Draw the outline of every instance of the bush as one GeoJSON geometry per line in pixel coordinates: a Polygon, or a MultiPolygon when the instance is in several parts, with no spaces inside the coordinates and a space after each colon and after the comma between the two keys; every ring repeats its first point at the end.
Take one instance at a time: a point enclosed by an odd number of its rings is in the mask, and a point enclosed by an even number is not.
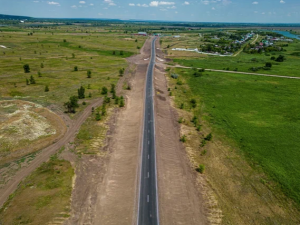
{"type": "Polygon", "coordinates": [[[197,126],[198,122],[198,118],[195,116],[194,116],[191,121],[193,123],[194,123],[195,126],[197,126]]]}
{"type": "Polygon", "coordinates": [[[183,117],[179,118],[178,123],[180,123],[180,125],[183,121],[183,118],[181,118],[183,117]]]}
{"type": "Polygon", "coordinates": [[[89,69],[87,72],[87,78],[91,78],[92,73],[89,69]]]}
{"type": "Polygon", "coordinates": [[[171,77],[174,79],[176,79],[180,76],[176,74],[175,74],[171,74],[171,77]]]}
{"type": "Polygon", "coordinates": [[[195,99],[191,99],[191,101],[190,101],[192,105],[192,108],[196,108],[197,104],[196,100],[195,99]]]}
{"type": "Polygon", "coordinates": [[[176,84],[178,85],[182,85],[184,83],[180,80],[178,80],[176,84]]]}
{"type": "Polygon", "coordinates": [[[212,134],[210,132],[205,138],[206,141],[211,141],[212,139],[212,134]]]}
{"type": "Polygon", "coordinates": [[[78,71],[78,66],[75,66],[74,69],[74,71],[78,71]]]}
{"type": "Polygon", "coordinates": [[[267,62],[265,65],[265,67],[271,68],[272,67],[272,63],[271,62],[267,62]]]}
{"type": "Polygon", "coordinates": [[[198,172],[202,174],[204,173],[205,167],[203,164],[199,164],[198,168],[197,169],[198,172]]]}
{"type": "Polygon", "coordinates": [[[184,107],[184,103],[182,103],[181,102],[180,109],[183,109],[184,107]]]}
{"type": "Polygon", "coordinates": [[[208,150],[204,150],[201,152],[201,156],[202,156],[206,155],[207,151],[208,150]]]}
{"type": "Polygon", "coordinates": [[[36,84],[36,82],[33,76],[31,76],[29,82],[30,80],[30,84],[36,84]]]}
{"type": "Polygon", "coordinates": [[[206,140],[204,138],[201,142],[201,145],[199,146],[204,147],[206,144],[206,140]]]}
{"type": "Polygon", "coordinates": [[[40,66],[42,68],[44,68],[44,64],[42,62],[40,66]]]}
{"type": "Polygon", "coordinates": [[[23,67],[25,73],[30,73],[30,68],[29,64],[25,64],[23,67]]]}
{"type": "Polygon", "coordinates": [[[102,87],[102,89],[101,94],[106,95],[108,93],[108,89],[106,87],[102,87]]]}
{"type": "Polygon", "coordinates": [[[186,135],[183,135],[180,139],[181,142],[185,143],[186,141],[186,135]]]}
{"type": "Polygon", "coordinates": [[[95,116],[96,121],[100,121],[101,120],[101,116],[99,112],[97,112],[95,116]]]}
{"type": "Polygon", "coordinates": [[[38,77],[42,77],[42,75],[40,71],[38,71],[38,77]]]}
{"type": "Polygon", "coordinates": [[[49,86],[47,84],[45,87],[45,92],[49,92],[49,86]]]}

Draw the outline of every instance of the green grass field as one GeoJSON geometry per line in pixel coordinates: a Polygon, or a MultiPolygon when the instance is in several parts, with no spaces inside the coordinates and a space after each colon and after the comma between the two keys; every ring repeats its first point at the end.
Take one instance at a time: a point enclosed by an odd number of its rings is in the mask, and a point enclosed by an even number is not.
{"type": "Polygon", "coordinates": [[[234,142],[248,158],[252,165],[261,166],[265,172],[277,182],[287,196],[295,200],[300,206],[300,180],[298,175],[300,171],[300,157],[299,153],[300,145],[299,139],[300,129],[300,119],[299,115],[300,107],[300,97],[299,81],[286,79],[263,77],[256,77],[233,74],[227,74],[212,72],[205,72],[202,77],[194,77],[193,70],[181,69],[174,69],[176,73],[180,74],[179,79],[184,80],[190,89],[190,92],[183,86],[177,85],[177,90],[172,90],[176,98],[176,103],[179,107],[182,102],[185,101],[185,108],[191,110],[187,99],[196,98],[199,103],[195,112],[200,119],[209,121],[215,132],[227,136],[229,140],[234,142]]]}
{"type": "Polygon", "coordinates": [[[125,58],[138,53],[137,47],[142,47],[146,37],[135,37],[132,40],[130,34],[104,32],[95,28],[82,28],[83,30],[72,28],[67,31],[66,28],[53,30],[41,29],[36,29],[31,37],[27,34],[33,30],[11,31],[10,28],[2,28],[0,44],[9,48],[0,48],[0,98],[5,99],[18,98],[38,102],[44,105],[53,104],[58,104],[61,106],[67,101],[70,96],[77,95],[77,89],[82,85],[87,89],[90,84],[90,90],[86,90],[87,96],[90,91],[93,98],[101,96],[99,89],[105,86],[109,87],[111,83],[116,84],[119,78],[119,69],[128,67],[125,58]],[[35,78],[37,84],[26,85],[26,79],[29,79],[31,75],[35,78]],[[29,64],[31,71],[30,73],[24,73],[23,65],[29,64]],[[87,78],[87,70],[92,70],[92,78],[87,78]],[[46,85],[49,85],[50,92],[44,92],[46,85]],[[74,66],[78,66],[78,72],[74,71],[74,66]],[[39,71],[42,77],[37,76],[39,71]],[[43,62],[44,67],[40,68],[43,62]]]}

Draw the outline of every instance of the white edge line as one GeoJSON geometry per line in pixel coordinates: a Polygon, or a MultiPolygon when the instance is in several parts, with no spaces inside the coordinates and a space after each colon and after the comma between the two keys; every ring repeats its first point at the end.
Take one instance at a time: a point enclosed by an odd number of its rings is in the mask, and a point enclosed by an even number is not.
{"type": "MultiPolygon", "coordinates": [[[[145,79],[144,98],[144,107],[142,131],[142,142],[140,147],[141,149],[140,166],[140,175],[138,181],[138,187],[139,191],[138,198],[138,209],[137,213],[136,224],[139,225],[139,212],[141,188],[142,169],[143,150],[144,140],[144,126],[145,118],[146,106],[145,104],[147,96],[146,94],[147,88],[147,79],[145,79]]],[[[148,66],[147,70],[146,75],[148,75],[149,66],[148,66]]],[[[152,48],[152,41],[151,43],[151,50],[152,48]]],[[[150,61],[151,61],[150,59],[149,64],[150,66],[150,61]]],[[[152,55],[152,50],[151,53],[152,55]]]]}
{"type": "MultiPolygon", "coordinates": [[[[154,89],[154,74],[155,70],[154,69],[156,62],[154,61],[153,69],[152,84],[153,93],[152,97],[153,101],[152,107],[153,105],[153,119],[154,135],[154,149],[155,165],[155,174],[156,180],[155,178],[156,188],[156,197],[157,213],[157,223],[158,225],[160,224],[159,217],[159,211],[158,194],[158,187],[157,182],[158,176],[157,178],[156,157],[156,142],[155,135],[156,137],[155,128],[155,112],[154,108],[155,102],[154,104],[154,99],[153,95],[155,94],[154,89]]],[[[154,45],[154,52],[156,56],[156,52],[155,47],[154,45]]],[[[155,45],[156,38],[155,39],[154,44],[155,45]]]]}

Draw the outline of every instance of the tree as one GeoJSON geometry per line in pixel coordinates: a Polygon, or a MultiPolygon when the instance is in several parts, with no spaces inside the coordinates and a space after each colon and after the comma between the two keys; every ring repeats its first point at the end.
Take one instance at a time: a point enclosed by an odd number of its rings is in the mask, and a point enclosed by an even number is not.
{"type": "Polygon", "coordinates": [[[111,84],[111,91],[109,92],[114,93],[115,93],[115,84],[111,84]]]}
{"type": "Polygon", "coordinates": [[[136,38],[135,42],[139,42],[138,41],[136,38]]]}
{"type": "Polygon", "coordinates": [[[106,95],[108,93],[108,89],[106,87],[102,87],[102,89],[101,94],[106,95]]]}
{"type": "Polygon", "coordinates": [[[91,78],[91,75],[92,73],[89,69],[87,72],[87,78],[91,78]]]}
{"type": "Polygon", "coordinates": [[[197,104],[196,100],[195,99],[191,99],[191,101],[190,101],[192,105],[192,108],[196,108],[197,104]]]}
{"type": "Polygon", "coordinates": [[[123,76],[125,70],[126,69],[122,68],[119,70],[119,75],[122,76],[123,76]]]}
{"type": "Polygon", "coordinates": [[[25,64],[23,67],[25,73],[30,73],[30,68],[29,64],[25,64]]]}
{"type": "Polygon", "coordinates": [[[95,117],[96,121],[100,121],[101,120],[101,116],[99,112],[97,112],[95,117]]]}
{"type": "Polygon", "coordinates": [[[283,55],[279,55],[277,59],[275,60],[278,62],[282,62],[286,59],[285,58],[283,55]]]}
{"type": "Polygon", "coordinates": [[[49,92],[49,86],[47,84],[45,87],[45,92],[49,92]]]}
{"type": "Polygon", "coordinates": [[[75,113],[76,111],[75,112],[76,108],[78,108],[79,107],[78,102],[78,98],[75,96],[71,96],[73,97],[70,97],[69,101],[65,103],[64,104],[65,108],[66,107],[68,113],[75,113]]]}
{"type": "Polygon", "coordinates": [[[78,66],[75,66],[74,69],[74,71],[78,71],[78,66]]]}
{"type": "Polygon", "coordinates": [[[265,67],[271,68],[272,67],[272,63],[271,62],[267,62],[265,65],[265,67]]]}
{"type": "Polygon", "coordinates": [[[29,82],[30,80],[30,84],[36,84],[36,82],[33,76],[31,75],[29,82]]]}
{"type": "Polygon", "coordinates": [[[80,99],[84,99],[85,97],[85,89],[82,85],[78,90],[78,98],[80,99]]]}

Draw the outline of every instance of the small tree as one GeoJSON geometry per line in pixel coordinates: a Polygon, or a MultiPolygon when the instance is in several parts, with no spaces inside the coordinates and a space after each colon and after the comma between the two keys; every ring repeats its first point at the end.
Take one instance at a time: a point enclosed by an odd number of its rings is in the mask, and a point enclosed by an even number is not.
{"type": "Polygon", "coordinates": [[[121,49],[120,54],[120,55],[124,55],[123,51],[121,49]]]}
{"type": "Polygon", "coordinates": [[[75,66],[74,69],[74,71],[78,71],[78,66],[75,66]]]}
{"type": "Polygon", "coordinates": [[[116,53],[116,51],[113,51],[112,54],[115,55],[116,53]]]}
{"type": "Polygon", "coordinates": [[[64,104],[65,108],[66,107],[68,113],[74,113],[76,112],[76,108],[78,108],[79,107],[78,102],[78,98],[75,96],[71,96],[73,97],[70,97],[69,101],[65,103],[64,104]]]}
{"type": "Polygon", "coordinates": [[[125,69],[123,68],[122,67],[119,71],[119,76],[123,76],[125,69]]]}
{"type": "Polygon", "coordinates": [[[42,62],[40,66],[42,68],[44,68],[44,64],[42,62]]]}
{"type": "Polygon", "coordinates": [[[45,92],[49,92],[49,86],[47,84],[45,87],[45,92]]]}
{"type": "Polygon", "coordinates": [[[40,71],[38,71],[38,77],[42,77],[42,75],[40,71]]]}
{"type": "Polygon", "coordinates": [[[75,54],[73,52],[72,54],[72,58],[75,58],[75,54]]]}
{"type": "Polygon", "coordinates": [[[30,83],[28,79],[26,79],[26,85],[30,85],[30,83]]]}
{"type": "Polygon", "coordinates": [[[92,76],[91,77],[92,73],[89,69],[87,72],[87,78],[91,78],[92,76]]]}
{"type": "Polygon", "coordinates": [[[207,141],[211,141],[212,139],[212,134],[210,132],[204,139],[207,141]]]}
{"type": "Polygon", "coordinates": [[[30,84],[36,84],[36,82],[33,76],[31,74],[30,80],[30,84]]]}
{"type": "Polygon", "coordinates": [[[119,107],[124,107],[125,105],[124,99],[122,95],[119,102],[119,107]]]}
{"type": "Polygon", "coordinates": [[[265,67],[271,68],[272,67],[272,63],[271,62],[267,62],[265,65],[265,67]]]}
{"type": "Polygon", "coordinates": [[[25,73],[30,73],[30,68],[29,64],[25,64],[23,67],[25,73]]]}
{"type": "Polygon", "coordinates": [[[80,99],[84,99],[85,97],[85,89],[82,85],[78,90],[78,98],[80,99]]]}
{"type": "Polygon", "coordinates": [[[185,143],[186,141],[186,135],[183,135],[180,139],[181,142],[185,143]]]}
{"type": "Polygon", "coordinates": [[[92,93],[90,91],[89,93],[89,98],[93,97],[92,96],[92,93]]]}
{"type": "Polygon", "coordinates": [[[204,173],[205,167],[203,164],[200,164],[197,169],[198,172],[202,174],[204,173]]]}
{"type": "Polygon", "coordinates": [[[196,108],[197,104],[196,100],[195,99],[191,99],[191,101],[190,101],[192,105],[192,108],[196,108]]]}
{"type": "Polygon", "coordinates": [[[99,112],[97,112],[95,116],[96,121],[100,121],[101,120],[101,116],[99,112]]]}
{"type": "Polygon", "coordinates": [[[102,89],[101,94],[106,95],[108,93],[108,89],[106,87],[102,87],[102,89]]]}

